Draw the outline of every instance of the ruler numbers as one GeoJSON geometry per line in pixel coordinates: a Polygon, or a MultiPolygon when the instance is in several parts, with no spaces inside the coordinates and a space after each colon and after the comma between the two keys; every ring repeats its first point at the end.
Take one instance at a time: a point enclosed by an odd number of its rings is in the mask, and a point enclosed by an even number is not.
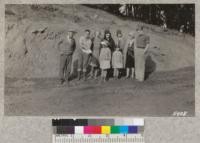
{"type": "Polygon", "coordinates": [[[53,134],[53,143],[144,143],[144,139],[143,135],[139,134],[118,134],[112,135],[114,134],[108,135],[104,134],[98,135],[92,134],[94,135],[79,134],[81,135],[73,134],[53,134]]]}

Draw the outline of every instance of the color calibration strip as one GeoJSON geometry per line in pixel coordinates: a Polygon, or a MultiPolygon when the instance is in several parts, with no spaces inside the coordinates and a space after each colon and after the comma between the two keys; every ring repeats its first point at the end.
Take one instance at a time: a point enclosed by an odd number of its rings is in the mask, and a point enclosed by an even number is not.
{"type": "Polygon", "coordinates": [[[75,119],[77,120],[69,119],[56,119],[52,120],[53,132],[53,143],[117,143],[144,143],[144,139],[143,135],[144,131],[144,119],[140,118],[134,118],[132,119],[75,119]]]}
{"type": "Polygon", "coordinates": [[[60,126],[54,127],[54,134],[134,134],[143,133],[144,128],[142,127],[144,126],[108,126],[104,125],[106,126],[60,126]]]}

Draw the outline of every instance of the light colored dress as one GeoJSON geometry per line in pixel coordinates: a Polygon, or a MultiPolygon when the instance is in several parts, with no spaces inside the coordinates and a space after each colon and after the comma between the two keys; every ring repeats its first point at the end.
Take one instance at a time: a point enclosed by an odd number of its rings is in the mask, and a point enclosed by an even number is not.
{"type": "Polygon", "coordinates": [[[99,58],[100,62],[100,68],[103,69],[109,69],[111,66],[111,51],[108,47],[104,47],[102,48],[101,49],[101,50],[99,58]]]}
{"type": "Polygon", "coordinates": [[[123,56],[121,51],[114,51],[112,57],[112,67],[115,68],[119,69],[123,68],[123,56]]]}

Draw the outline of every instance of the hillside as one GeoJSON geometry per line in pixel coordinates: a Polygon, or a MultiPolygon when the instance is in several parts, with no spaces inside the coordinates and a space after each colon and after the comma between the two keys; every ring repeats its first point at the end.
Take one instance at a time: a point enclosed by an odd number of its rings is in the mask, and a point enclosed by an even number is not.
{"type": "MultiPolygon", "coordinates": [[[[6,10],[6,23],[5,27],[6,34],[5,57],[5,72],[6,76],[5,85],[5,115],[69,115],[80,116],[80,115],[101,116],[174,116],[174,112],[187,112],[187,116],[194,116],[195,112],[195,106],[194,83],[195,76],[194,71],[194,38],[189,35],[181,35],[176,31],[170,30],[163,32],[159,27],[145,24],[145,32],[150,35],[150,48],[147,53],[147,63],[148,77],[144,82],[139,82],[134,79],[123,79],[115,80],[111,79],[105,83],[101,83],[100,80],[94,80],[80,81],[74,80],[70,82],[69,86],[61,85],[58,79],[59,67],[59,60],[60,56],[57,46],[58,41],[63,37],[68,29],[72,29],[78,32],[75,36],[77,41],[85,28],[102,31],[106,28],[110,28],[114,38],[117,29],[121,29],[125,36],[140,23],[121,19],[103,11],[90,8],[80,5],[42,5],[38,6],[22,5],[7,5],[6,10]]],[[[73,58],[75,62],[77,57],[76,51],[73,58]]]]}
{"type": "MultiPolygon", "coordinates": [[[[51,6],[47,5],[38,6],[24,5],[6,5],[6,20],[5,29],[6,33],[5,56],[5,69],[6,77],[15,78],[34,78],[57,77],[59,72],[59,52],[56,45],[60,39],[64,36],[67,30],[72,29],[78,32],[75,36],[77,42],[84,29],[88,28],[92,30],[99,30],[103,32],[104,29],[109,28],[115,38],[116,29],[121,29],[125,36],[128,35],[128,31],[135,30],[139,22],[135,22],[128,20],[123,20],[104,11],[90,8],[80,5],[55,5],[51,6]]],[[[145,24],[145,32],[150,35],[151,43],[148,55],[150,56],[155,67],[155,71],[170,71],[188,67],[194,67],[194,37],[187,35],[180,35],[176,32],[171,30],[165,33],[163,32],[156,26],[145,24]]],[[[76,59],[76,51],[74,57],[74,62],[76,59]]],[[[151,69],[151,63],[149,66],[151,69]]]]}

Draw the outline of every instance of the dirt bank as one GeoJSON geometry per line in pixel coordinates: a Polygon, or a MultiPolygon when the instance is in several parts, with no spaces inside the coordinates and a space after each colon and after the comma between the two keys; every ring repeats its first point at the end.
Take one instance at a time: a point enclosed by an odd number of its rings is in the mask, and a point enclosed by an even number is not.
{"type": "MultiPolygon", "coordinates": [[[[57,77],[59,72],[59,51],[57,47],[57,44],[62,37],[65,36],[67,30],[72,29],[78,32],[75,37],[77,41],[85,28],[90,28],[92,31],[97,30],[101,31],[106,28],[110,28],[114,38],[117,29],[122,29],[125,38],[130,30],[135,30],[138,22],[135,22],[127,20],[123,20],[117,17],[103,11],[90,8],[80,5],[55,5],[51,6],[47,5],[43,5],[39,7],[28,5],[6,5],[6,22],[5,26],[6,30],[5,59],[5,69],[6,77],[16,78],[48,78],[57,77]]],[[[168,71],[191,66],[194,66],[194,38],[188,35],[182,36],[175,34],[171,30],[165,33],[161,32],[158,27],[150,25],[146,25],[145,30],[151,37],[151,45],[149,50],[149,54],[156,65],[156,71],[168,71]]],[[[75,60],[77,56],[75,51],[74,60],[75,60]]],[[[77,42],[77,48],[79,46],[77,42]]]]}

